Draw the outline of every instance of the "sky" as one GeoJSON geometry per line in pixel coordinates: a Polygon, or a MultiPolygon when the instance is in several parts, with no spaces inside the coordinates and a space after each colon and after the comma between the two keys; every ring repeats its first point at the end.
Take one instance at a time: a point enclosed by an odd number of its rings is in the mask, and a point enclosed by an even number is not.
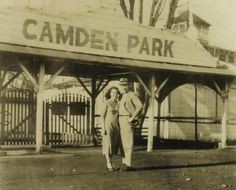
{"type": "MultiPolygon", "coordinates": [[[[214,46],[225,48],[231,50],[236,51],[236,0],[179,0],[180,7],[178,9],[184,8],[188,6],[188,2],[191,1],[192,7],[194,12],[199,16],[210,23],[212,25],[210,29],[209,38],[210,44],[214,46]]],[[[118,0],[0,0],[0,8],[9,7],[29,7],[37,9],[46,10],[53,13],[58,14],[65,12],[74,14],[75,13],[84,11],[90,9],[96,9],[100,7],[109,5],[109,6],[114,7],[122,14],[119,4],[118,0]]],[[[144,24],[147,24],[150,12],[152,0],[144,0],[144,24]]],[[[167,17],[169,1],[171,0],[166,0],[165,6],[162,14],[160,18],[160,24],[165,22],[165,20],[167,17]]],[[[137,21],[138,4],[136,2],[136,9],[135,11],[136,19],[137,21]]]]}

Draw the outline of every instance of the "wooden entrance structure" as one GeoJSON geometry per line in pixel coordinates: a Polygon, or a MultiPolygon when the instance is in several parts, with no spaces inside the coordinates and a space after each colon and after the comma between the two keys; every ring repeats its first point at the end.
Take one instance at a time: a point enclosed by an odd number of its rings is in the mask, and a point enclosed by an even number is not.
{"type": "MultiPolygon", "coordinates": [[[[0,66],[5,69],[13,71],[17,73],[23,72],[32,83],[37,93],[36,120],[36,150],[39,154],[43,145],[43,91],[50,87],[55,78],[60,75],[77,77],[78,81],[84,88],[91,98],[92,113],[91,124],[94,130],[95,118],[95,104],[96,98],[100,93],[112,79],[117,79],[122,76],[127,76],[132,80],[140,83],[148,94],[150,98],[150,106],[151,114],[149,118],[150,122],[148,132],[148,143],[147,150],[152,151],[153,146],[154,126],[154,101],[161,103],[170,92],[179,86],[186,83],[199,83],[208,86],[220,94],[224,102],[224,112],[222,120],[222,148],[226,147],[227,116],[229,87],[236,74],[236,73],[225,66],[221,67],[214,58],[209,55],[199,44],[170,31],[160,31],[147,27],[141,26],[125,18],[117,16],[113,11],[102,8],[100,10],[92,11],[75,16],[67,16],[59,17],[35,11],[23,10],[14,10],[7,9],[0,12],[0,66]],[[81,78],[89,78],[91,82],[90,87],[86,86],[81,78]],[[46,82],[45,75],[51,75],[50,79],[46,82]],[[6,18],[9,22],[5,23],[6,18]]],[[[5,85],[0,90],[4,90],[5,85]]]]}

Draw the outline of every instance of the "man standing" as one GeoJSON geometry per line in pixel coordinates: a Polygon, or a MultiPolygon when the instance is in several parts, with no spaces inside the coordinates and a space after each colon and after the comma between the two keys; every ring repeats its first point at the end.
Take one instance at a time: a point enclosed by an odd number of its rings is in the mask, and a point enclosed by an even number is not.
{"type": "Polygon", "coordinates": [[[129,82],[127,78],[121,78],[120,81],[120,86],[122,87],[123,93],[122,98],[120,102],[119,113],[119,119],[120,127],[121,139],[124,152],[124,155],[122,159],[122,164],[123,164],[121,168],[122,171],[128,171],[132,170],[131,164],[131,160],[133,145],[133,140],[135,120],[136,122],[138,118],[138,116],[142,110],[142,104],[138,97],[136,96],[134,92],[130,91],[129,85],[128,82],[129,82]]]}

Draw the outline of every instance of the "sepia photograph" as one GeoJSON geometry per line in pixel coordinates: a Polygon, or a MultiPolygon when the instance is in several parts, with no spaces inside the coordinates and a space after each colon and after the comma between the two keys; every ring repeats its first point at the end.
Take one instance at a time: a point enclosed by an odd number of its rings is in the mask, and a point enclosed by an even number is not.
{"type": "Polygon", "coordinates": [[[236,0],[20,0],[0,0],[0,190],[211,190],[236,189],[236,0]]]}

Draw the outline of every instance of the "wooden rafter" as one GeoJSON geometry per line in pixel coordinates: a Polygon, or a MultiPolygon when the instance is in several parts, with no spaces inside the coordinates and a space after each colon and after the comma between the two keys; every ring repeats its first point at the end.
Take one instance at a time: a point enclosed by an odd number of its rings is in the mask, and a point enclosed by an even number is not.
{"type": "Polygon", "coordinates": [[[22,72],[17,72],[6,84],[2,85],[2,88],[0,85],[0,91],[3,92],[6,90],[7,86],[15,80],[21,73],[22,72]]]}
{"type": "Polygon", "coordinates": [[[105,83],[105,84],[102,85],[100,89],[99,88],[96,94],[96,98],[108,84],[110,82],[109,78],[105,83]]]}
{"type": "Polygon", "coordinates": [[[217,93],[221,95],[222,91],[216,81],[211,77],[209,77],[213,84],[216,89],[217,93]]]}
{"type": "Polygon", "coordinates": [[[104,81],[104,77],[102,77],[99,82],[96,88],[96,91],[100,91],[99,90],[101,86],[104,81]]]}
{"type": "Polygon", "coordinates": [[[63,65],[60,69],[59,68],[57,72],[56,70],[56,73],[48,80],[44,86],[44,89],[49,89],[51,86],[53,82],[56,78],[58,76],[62,73],[65,68],[65,65],[63,65]]]}
{"type": "Polygon", "coordinates": [[[171,76],[172,75],[169,76],[164,80],[156,91],[157,92],[155,92],[158,99],[159,95],[160,92],[167,83],[169,80],[171,76]]]}
{"type": "Polygon", "coordinates": [[[92,96],[92,94],[85,85],[84,82],[79,78],[81,77],[76,77],[78,81],[89,95],[91,98],[92,96]]]}
{"type": "Polygon", "coordinates": [[[23,64],[19,62],[19,61],[18,59],[18,64],[21,69],[23,72],[23,73],[26,77],[26,79],[27,77],[34,86],[37,90],[39,90],[39,86],[36,81],[36,80],[28,70],[23,64]]]}
{"type": "Polygon", "coordinates": [[[143,87],[148,94],[150,97],[151,95],[151,93],[149,89],[145,83],[144,82],[142,78],[135,72],[133,72],[133,74],[137,79],[139,82],[143,87]]]}

